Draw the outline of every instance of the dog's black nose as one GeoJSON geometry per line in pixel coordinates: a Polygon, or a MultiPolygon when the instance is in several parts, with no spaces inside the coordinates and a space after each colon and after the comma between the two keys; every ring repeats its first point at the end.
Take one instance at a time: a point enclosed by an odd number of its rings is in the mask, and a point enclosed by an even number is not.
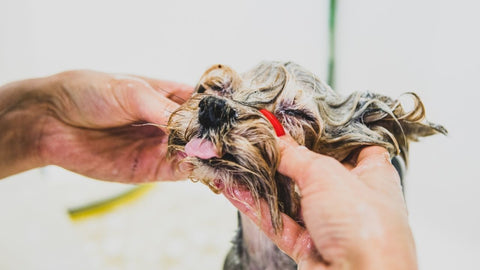
{"type": "Polygon", "coordinates": [[[202,99],[199,103],[199,121],[201,125],[205,128],[216,128],[220,127],[224,124],[229,123],[236,118],[236,114],[235,110],[229,107],[225,100],[214,96],[207,96],[202,99]]]}

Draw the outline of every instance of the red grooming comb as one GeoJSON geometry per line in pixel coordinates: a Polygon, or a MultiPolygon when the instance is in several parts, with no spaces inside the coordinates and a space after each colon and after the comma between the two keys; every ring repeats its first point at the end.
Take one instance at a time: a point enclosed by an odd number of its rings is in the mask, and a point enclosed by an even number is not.
{"type": "Polygon", "coordinates": [[[284,135],[286,134],[282,125],[279,121],[275,116],[274,114],[269,111],[265,109],[260,109],[259,111],[267,118],[272,125],[274,129],[277,136],[280,137],[284,135]]]}

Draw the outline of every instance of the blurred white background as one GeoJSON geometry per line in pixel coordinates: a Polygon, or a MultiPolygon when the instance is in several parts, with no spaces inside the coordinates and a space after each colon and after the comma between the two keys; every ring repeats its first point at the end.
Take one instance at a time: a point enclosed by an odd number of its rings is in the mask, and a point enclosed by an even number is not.
{"type": "MultiPolygon", "coordinates": [[[[428,119],[444,125],[450,132],[448,137],[437,135],[412,144],[406,194],[416,241],[421,269],[480,269],[480,263],[477,258],[480,254],[480,180],[477,135],[480,131],[476,117],[480,93],[477,82],[480,72],[479,2],[466,0],[450,1],[387,0],[339,1],[337,13],[337,61],[336,88],[343,93],[359,90],[370,90],[396,97],[407,91],[416,91],[425,103],[428,119]]],[[[130,73],[194,84],[206,68],[215,63],[227,64],[239,71],[244,71],[262,60],[292,60],[306,67],[323,79],[327,76],[327,44],[328,1],[303,0],[295,1],[228,1],[222,0],[186,1],[120,1],[0,0],[0,84],[20,79],[48,75],[68,69],[93,69],[107,72],[130,73]]],[[[235,210],[221,197],[215,195],[202,185],[190,183],[159,183],[154,190],[138,200],[104,216],[75,223],[69,220],[65,208],[79,202],[124,190],[124,185],[93,181],[56,168],[35,170],[0,181],[0,269],[220,269],[236,225],[235,210]]]]}

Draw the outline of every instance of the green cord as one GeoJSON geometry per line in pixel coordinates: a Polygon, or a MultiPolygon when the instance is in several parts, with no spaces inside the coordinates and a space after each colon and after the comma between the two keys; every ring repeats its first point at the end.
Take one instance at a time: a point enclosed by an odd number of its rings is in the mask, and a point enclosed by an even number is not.
{"type": "Polygon", "coordinates": [[[330,0],[329,17],[329,41],[328,70],[327,83],[333,88],[334,88],[335,80],[335,36],[336,8],[336,0],[330,0]]]}

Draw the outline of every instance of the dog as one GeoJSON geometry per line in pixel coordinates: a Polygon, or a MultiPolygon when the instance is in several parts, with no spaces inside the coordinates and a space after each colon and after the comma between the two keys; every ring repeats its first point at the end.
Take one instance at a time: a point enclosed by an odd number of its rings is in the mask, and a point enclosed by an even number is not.
{"type": "MultiPolygon", "coordinates": [[[[324,83],[308,70],[292,62],[263,62],[241,75],[226,65],[214,65],[203,74],[192,96],[171,115],[168,124],[169,135],[168,144],[169,157],[180,157],[193,166],[190,178],[205,184],[218,194],[222,189],[247,188],[251,193],[255,201],[265,200],[268,204],[274,230],[278,232],[283,226],[280,215],[281,211],[300,222],[300,199],[292,180],[277,172],[279,161],[279,150],[276,139],[279,124],[300,144],[315,152],[333,157],[342,162],[347,162],[355,158],[356,153],[364,146],[377,145],[386,148],[392,157],[397,157],[407,165],[409,142],[438,133],[447,134],[445,127],[425,121],[425,109],[419,97],[414,93],[403,94],[413,100],[413,109],[406,111],[400,101],[379,94],[368,92],[356,92],[344,97],[324,83]]],[[[224,264],[225,270],[254,269],[296,269],[296,263],[281,251],[246,217],[239,213],[239,229],[224,264]]]]}

